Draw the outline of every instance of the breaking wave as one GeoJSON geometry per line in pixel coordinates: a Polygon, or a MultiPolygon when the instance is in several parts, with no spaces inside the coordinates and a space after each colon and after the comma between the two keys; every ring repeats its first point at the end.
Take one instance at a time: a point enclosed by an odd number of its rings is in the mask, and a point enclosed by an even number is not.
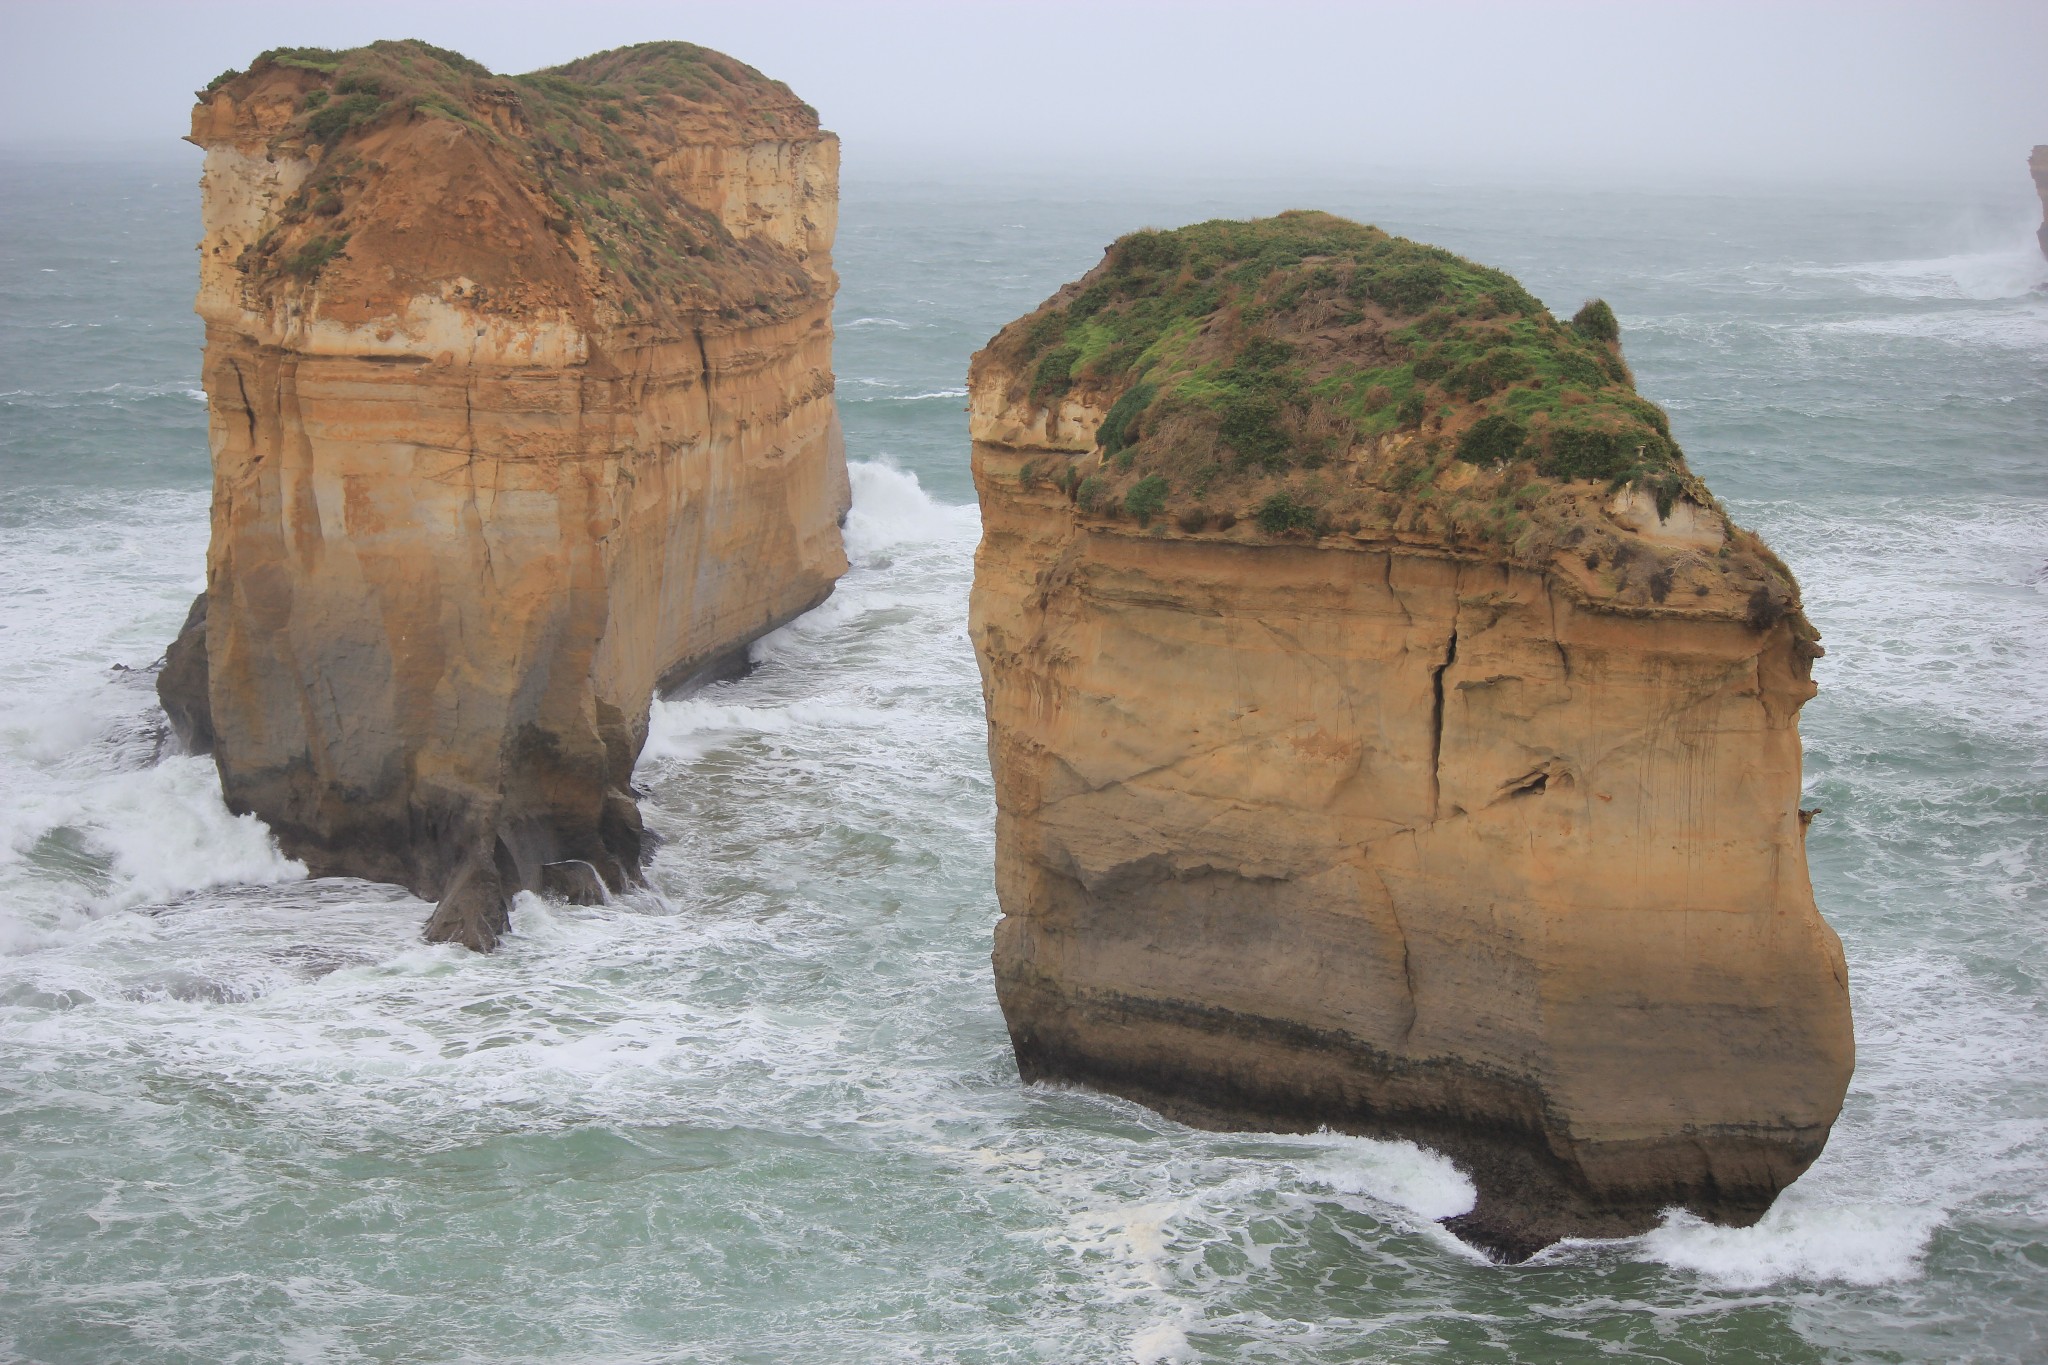
{"type": "Polygon", "coordinates": [[[1990,251],[1966,253],[1930,259],[1883,261],[1805,268],[1795,273],[1816,277],[1845,280],[1867,295],[1890,298],[1989,301],[2022,298],[2048,287],[2048,263],[2033,242],[2030,232],[2014,234],[2014,245],[1990,251]]]}

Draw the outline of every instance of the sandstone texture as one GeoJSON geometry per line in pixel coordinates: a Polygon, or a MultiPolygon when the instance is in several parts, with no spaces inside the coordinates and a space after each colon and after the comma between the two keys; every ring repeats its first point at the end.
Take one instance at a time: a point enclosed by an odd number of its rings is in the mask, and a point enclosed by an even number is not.
{"type": "Polygon", "coordinates": [[[735,659],[752,639],[824,599],[845,567],[839,529],[849,496],[830,367],[838,142],[787,88],[720,54],[682,43],[643,44],[512,79],[420,42],[347,50],[277,49],[200,94],[190,139],[205,150],[200,295],[214,480],[207,589],[160,675],[163,701],[182,735],[215,754],[229,806],[259,815],[313,872],[397,882],[438,903],[428,937],[489,948],[521,888],[593,898],[637,880],[643,833],[630,782],[653,694],[735,659]]]}
{"type": "Polygon", "coordinates": [[[1797,720],[1818,648],[1789,573],[1691,476],[1658,411],[1635,395],[1604,303],[1560,324],[1504,275],[1322,214],[1126,237],[1098,269],[998,335],[970,371],[973,465],[985,523],[971,602],[998,802],[996,982],[1023,1077],[1095,1085],[1201,1125],[1405,1136],[1453,1157],[1480,1191],[1459,1235],[1514,1260],[1562,1237],[1638,1233],[1675,1205],[1725,1223],[1751,1223],[1821,1152],[1854,1061],[1843,951],[1816,909],[1806,869],[1797,720]]]}

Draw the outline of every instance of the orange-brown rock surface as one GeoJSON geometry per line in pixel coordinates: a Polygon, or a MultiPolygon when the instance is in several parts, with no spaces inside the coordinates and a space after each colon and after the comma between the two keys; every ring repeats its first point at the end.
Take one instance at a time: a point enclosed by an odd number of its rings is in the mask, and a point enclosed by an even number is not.
{"type": "MultiPolygon", "coordinates": [[[[1603,304],[1566,328],[1491,272],[1334,219],[1312,216],[1136,236],[977,356],[970,376],[973,464],[984,520],[971,604],[998,800],[996,982],[1023,1077],[1089,1083],[1207,1126],[1340,1130],[1413,1139],[1448,1154],[1476,1180],[1478,1205],[1451,1225],[1470,1240],[1516,1259],[1562,1236],[1637,1233],[1674,1205],[1729,1223],[1753,1222],[1822,1149],[1853,1066],[1844,956],[1815,906],[1805,860],[1797,719],[1817,651],[1788,574],[1722,512],[1669,445],[1634,483],[1569,477],[1573,422],[1604,403],[1655,428],[1621,369],[1603,304]],[[1529,444],[1497,458],[1468,436],[1489,417],[1513,418],[1529,444]]],[[[1615,448],[1644,461],[1648,434],[1615,448]]]]}
{"type": "Polygon", "coordinates": [[[229,805],[258,814],[312,871],[398,882],[437,902],[428,936],[488,948],[502,931],[511,893],[545,886],[587,899],[637,879],[642,830],[630,783],[652,694],[743,652],[750,640],[823,599],[845,567],[838,527],[849,499],[830,362],[838,142],[787,88],[720,54],[674,42],[623,49],[524,77],[501,78],[458,55],[409,41],[346,51],[279,49],[200,95],[190,139],[205,150],[200,295],[215,488],[206,593],[162,676],[165,705],[186,735],[212,745],[229,805]]]}

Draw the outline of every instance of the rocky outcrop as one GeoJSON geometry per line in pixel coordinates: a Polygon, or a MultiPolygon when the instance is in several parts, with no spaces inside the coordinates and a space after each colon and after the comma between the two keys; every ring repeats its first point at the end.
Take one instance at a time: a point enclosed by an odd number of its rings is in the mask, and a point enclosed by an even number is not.
{"type": "Polygon", "coordinates": [[[165,706],[189,741],[211,743],[230,807],[257,814],[313,872],[398,882],[437,902],[428,937],[490,947],[515,890],[544,887],[589,900],[637,879],[642,830],[630,783],[652,694],[740,654],[750,640],[822,600],[845,567],[838,527],[849,501],[830,362],[838,144],[787,88],[720,54],[674,42],[622,49],[524,77],[501,78],[458,55],[410,41],[352,50],[280,49],[213,83],[194,111],[191,139],[205,150],[200,296],[215,483],[206,593],[161,676],[165,706]]]}
{"type": "Polygon", "coordinates": [[[2034,147],[2030,156],[2029,167],[2043,210],[2043,225],[2037,231],[2037,240],[2044,257],[2048,257],[2048,144],[2034,147]]]}
{"type": "Polygon", "coordinates": [[[971,607],[998,800],[996,982],[1022,1075],[1113,1090],[1196,1124],[1406,1136],[1450,1155],[1476,1180],[1478,1204],[1452,1227],[1493,1252],[1517,1259],[1562,1236],[1637,1233],[1675,1204],[1728,1224],[1753,1222],[1822,1149],[1853,1066],[1844,956],[1815,906],[1806,870],[1797,719],[1818,649],[1788,573],[1690,475],[1658,412],[1634,395],[1604,303],[1561,325],[1505,276],[1337,219],[1306,214],[1126,237],[1093,273],[997,336],[970,372],[973,463],[984,518],[971,607]]]}

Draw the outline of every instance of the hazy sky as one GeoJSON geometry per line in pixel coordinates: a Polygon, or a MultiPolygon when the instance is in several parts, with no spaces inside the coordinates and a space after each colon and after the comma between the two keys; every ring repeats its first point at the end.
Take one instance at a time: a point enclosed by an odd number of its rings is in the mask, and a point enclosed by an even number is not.
{"type": "Polygon", "coordinates": [[[271,45],[347,46],[381,37],[417,37],[458,49],[500,71],[521,72],[622,43],[676,37],[720,48],[789,83],[845,141],[849,174],[928,163],[937,173],[1062,166],[1180,174],[1408,168],[1454,174],[1541,176],[1989,179],[2015,173],[2034,142],[2048,142],[2048,3],[1510,3],[1072,3],[960,0],[950,4],[606,0],[327,0],[322,4],[92,0],[0,0],[0,141],[13,145],[174,139],[185,131],[192,90],[271,45]]]}

